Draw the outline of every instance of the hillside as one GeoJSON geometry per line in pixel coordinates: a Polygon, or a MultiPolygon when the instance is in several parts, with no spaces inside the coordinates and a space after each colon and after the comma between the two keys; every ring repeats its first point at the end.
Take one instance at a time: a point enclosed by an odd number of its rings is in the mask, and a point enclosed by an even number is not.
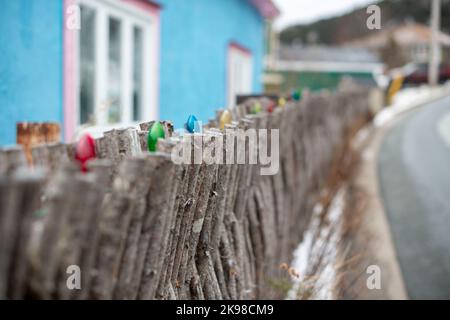
{"type": "MultiPolygon", "coordinates": [[[[364,36],[374,31],[366,28],[366,22],[368,15],[366,12],[366,6],[344,15],[321,20],[307,25],[299,25],[288,27],[280,33],[280,39],[283,44],[302,43],[307,43],[309,39],[313,38],[318,43],[330,45],[337,45],[350,40],[364,36]]],[[[382,27],[397,25],[407,21],[413,21],[424,24],[429,24],[430,10],[430,0],[385,0],[378,3],[381,8],[381,13],[382,27]]],[[[442,0],[442,12],[441,27],[444,32],[450,33],[450,19],[444,19],[446,12],[450,12],[450,0],[442,0]]]]}

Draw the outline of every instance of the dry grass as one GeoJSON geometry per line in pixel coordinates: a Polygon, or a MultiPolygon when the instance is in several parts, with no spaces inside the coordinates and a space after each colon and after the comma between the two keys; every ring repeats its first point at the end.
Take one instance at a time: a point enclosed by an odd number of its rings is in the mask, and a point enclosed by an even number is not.
{"type": "MultiPolygon", "coordinates": [[[[353,139],[360,129],[364,127],[370,120],[370,116],[358,118],[347,132],[343,144],[337,148],[328,178],[318,195],[318,202],[323,206],[319,231],[329,223],[327,216],[330,206],[337,192],[343,185],[347,185],[348,191],[346,195],[345,204],[351,203],[352,205],[345,205],[339,229],[341,236],[338,246],[338,260],[333,264],[336,275],[336,282],[332,293],[335,298],[350,298],[356,294],[349,294],[357,290],[353,286],[363,274],[355,274],[354,270],[360,270],[359,266],[364,263],[364,252],[353,246],[353,238],[361,223],[362,212],[366,206],[365,195],[347,182],[351,181],[360,160],[360,154],[353,149],[351,144],[353,139]]],[[[301,276],[296,269],[286,263],[281,263],[279,267],[279,273],[276,277],[267,280],[268,286],[275,291],[277,296],[285,297],[293,286],[293,279],[301,278],[295,299],[302,300],[314,299],[317,292],[321,289],[318,280],[324,267],[323,256],[319,256],[312,261],[313,265],[309,266],[310,274],[301,276]]],[[[332,228],[333,232],[338,232],[332,228]]]]}

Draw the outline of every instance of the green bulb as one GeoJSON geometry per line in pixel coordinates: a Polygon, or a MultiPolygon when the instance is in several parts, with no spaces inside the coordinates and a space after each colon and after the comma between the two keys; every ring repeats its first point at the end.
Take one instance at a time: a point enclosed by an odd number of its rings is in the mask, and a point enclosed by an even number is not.
{"type": "Polygon", "coordinates": [[[152,126],[149,132],[147,141],[148,145],[148,150],[151,152],[155,152],[157,149],[157,142],[159,138],[164,139],[165,137],[165,133],[164,129],[162,125],[159,121],[156,121],[152,126]]]}
{"type": "Polygon", "coordinates": [[[261,104],[258,102],[256,102],[251,110],[251,114],[257,114],[261,112],[262,110],[261,104]]]}

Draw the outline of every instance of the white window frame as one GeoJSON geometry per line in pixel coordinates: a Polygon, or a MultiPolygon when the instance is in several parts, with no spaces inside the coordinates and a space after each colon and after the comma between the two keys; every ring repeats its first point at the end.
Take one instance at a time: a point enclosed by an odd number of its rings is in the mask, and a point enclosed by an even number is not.
{"type": "Polygon", "coordinates": [[[227,100],[229,108],[233,108],[236,103],[236,99],[237,95],[246,94],[251,94],[253,89],[253,57],[251,52],[235,44],[230,44],[228,50],[228,68],[227,73],[228,77],[227,84],[227,100]]]}
{"type": "MultiPolygon", "coordinates": [[[[95,10],[95,39],[96,43],[95,58],[95,85],[94,110],[96,122],[95,127],[90,127],[82,131],[88,131],[95,136],[100,136],[103,132],[114,128],[136,126],[139,122],[157,119],[159,115],[158,108],[158,94],[159,80],[158,69],[159,31],[158,17],[131,4],[118,0],[75,0],[78,4],[95,10]],[[109,16],[121,20],[121,74],[122,78],[121,85],[121,119],[120,123],[108,124],[108,109],[100,107],[106,103],[108,92],[108,22],[109,16]],[[141,120],[136,122],[132,120],[133,78],[132,51],[133,29],[136,25],[142,30],[143,44],[143,67],[141,113],[141,120]]],[[[80,115],[79,94],[80,90],[79,73],[79,34],[76,32],[75,47],[75,83],[76,128],[77,132],[80,128],[80,115]]]]}

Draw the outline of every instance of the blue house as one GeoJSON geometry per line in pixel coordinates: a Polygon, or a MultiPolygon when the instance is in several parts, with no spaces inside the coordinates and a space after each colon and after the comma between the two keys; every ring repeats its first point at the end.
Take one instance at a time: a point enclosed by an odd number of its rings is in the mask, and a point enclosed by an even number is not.
{"type": "Polygon", "coordinates": [[[233,105],[236,94],[259,93],[262,89],[265,25],[267,20],[275,17],[279,13],[271,0],[25,0],[0,0],[0,145],[15,143],[15,123],[21,121],[55,121],[61,124],[65,141],[71,141],[80,128],[87,126],[99,131],[109,128],[125,126],[152,119],[169,119],[174,121],[176,127],[181,127],[189,114],[194,114],[203,122],[214,116],[215,109],[233,105]]]}

